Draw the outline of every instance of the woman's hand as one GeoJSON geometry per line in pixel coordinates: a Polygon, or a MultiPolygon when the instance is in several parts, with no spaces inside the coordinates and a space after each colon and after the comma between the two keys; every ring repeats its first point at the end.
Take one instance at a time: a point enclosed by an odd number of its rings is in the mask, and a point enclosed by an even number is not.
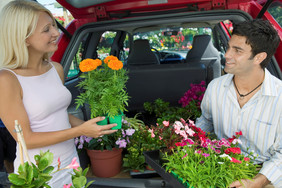
{"type": "Polygon", "coordinates": [[[82,135],[88,136],[86,137],[91,137],[96,138],[107,134],[111,134],[117,131],[118,130],[111,130],[111,128],[117,126],[117,124],[101,125],[103,126],[97,125],[97,122],[101,121],[106,118],[104,117],[97,117],[92,119],[91,119],[87,121],[78,127],[82,128],[81,129],[82,133],[82,135]]]}

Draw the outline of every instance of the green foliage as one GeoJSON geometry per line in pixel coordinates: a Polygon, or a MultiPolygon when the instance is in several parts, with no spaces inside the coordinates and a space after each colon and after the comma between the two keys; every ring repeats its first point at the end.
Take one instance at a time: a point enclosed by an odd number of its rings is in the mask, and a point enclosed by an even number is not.
{"type": "Polygon", "coordinates": [[[74,169],[73,171],[74,173],[72,176],[72,183],[73,183],[71,187],[72,188],[84,188],[82,187],[86,188],[90,186],[94,181],[91,181],[87,183],[87,179],[86,176],[89,169],[89,167],[83,170],[81,167],[78,167],[78,171],[74,169]]]}
{"type": "Polygon", "coordinates": [[[144,103],[144,109],[150,113],[151,114],[155,114],[157,118],[157,123],[162,124],[163,121],[168,121],[173,122],[180,119],[180,118],[187,119],[195,120],[197,118],[201,116],[201,111],[198,107],[195,101],[191,101],[187,106],[183,107],[171,107],[169,102],[166,102],[161,99],[156,99],[153,103],[147,102],[144,103]]]}
{"type": "MultiPolygon", "coordinates": [[[[50,151],[44,152],[40,151],[40,154],[34,156],[35,162],[36,160],[36,165],[32,163],[32,164],[27,163],[26,161],[23,165],[21,164],[18,169],[18,174],[13,173],[8,176],[10,182],[12,183],[11,188],[51,188],[48,184],[48,183],[52,178],[52,174],[58,171],[66,169],[67,168],[61,169],[60,170],[60,166],[58,164],[58,169],[54,172],[54,167],[49,165],[51,165],[53,161],[53,153],[49,152],[50,151]]],[[[88,171],[88,167],[83,171],[81,167],[77,167],[79,171],[73,169],[74,174],[70,174],[72,177],[72,188],[87,188],[93,181],[87,183],[87,179],[86,176],[88,171]]]]}
{"type": "Polygon", "coordinates": [[[220,157],[217,155],[215,155],[213,150],[209,148],[204,152],[210,154],[209,158],[199,154],[195,154],[195,151],[198,147],[194,145],[187,145],[183,147],[177,147],[175,151],[171,155],[165,154],[164,159],[169,161],[165,165],[166,170],[175,174],[181,179],[183,184],[186,184],[187,187],[207,187],[208,184],[211,187],[216,187],[223,188],[229,185],[236,180],[247,179],[251,179],[259,172],[256,170],[257,166],[248,161],[244,161],[244,155],[232,154],[237,156],[235,157],[243,163],[240,164],[231,162],[227,157],[220,157]],[[187,157],[183,156],[187,155],[187,157]],[[188,182],[189,184],[185,183],[188,182]]]}
{"type": "Polygon", "coordinates": [[[126,83],[128,79],[127,72],[124,68],[117,71],[112,69],[107,66],[104,62],[101,67],[87,73],[81,75],[82,80],[77,86],[85,91],[78,96],[76,100],[77,108],[84,105],[84,103],[88,103],[90,107],[91,113],[91,118],[99,116],[106,116],[113,117],[121,112],[126,111],[126,106],[128,106],[128,101],[129,97],[126,91],[126,83]]]}
{"type": "Polygon", "coordinates": [[[282,10],[281,6],[274,6],[276,7],[272,7],[268,9],[269,12],[275,19],[280,25],[281,27],[282,25],[282,10]]]}
{"type": "Polygon", "coordinates": [[[29,165],[28,162],[25,162],[24,165],[20,165],[18,170],[18,174],[11,174],[8,176],[9,180],[12,184],[11,188],[18,188],[23,187],[21,188],[38,187],[49,187],[48,185],[48,181],[52,178],[51,173],[53,172],[54,168],[53,166],[49,166],[52,164],[53,158],[53,154],[49,151],[44,153],[40,151],[40,155],[36,155],[34,158],[36,162],[37,166],[33,164],[29,165]]]}
{"type": "Polygon", "coordinates": [[[145,158],[143,154],[144,150],[145,151],[157,150],[161,148],[162,144],[162,142],[158,139],[156,139],[152,137],[148,126],[145,126],[143,122],[137,119],[137,114],[134,118],[130,118],[124,119],[136,130],[135,132],[130,140],[130,143],[128,143],[127,152],[123,158],[123,166],[125,170],[125,171],[134,170],[144,171],[146,163],[145,162],[145,158]]]}

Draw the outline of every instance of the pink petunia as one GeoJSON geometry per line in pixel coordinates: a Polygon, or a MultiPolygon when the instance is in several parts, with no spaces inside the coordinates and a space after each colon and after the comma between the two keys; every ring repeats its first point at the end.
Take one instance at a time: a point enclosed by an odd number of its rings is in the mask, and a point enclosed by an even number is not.
{"type": "Polygon", "coordinates": [[[72,160],[71,164],[66,167],[67,168],[71,168],[76,170],[79,171],[78,169],[79,165],[80,164],[76,161],[77,159],[77,157],[74,157],[72,160]]]}
{"type": "Polygon", "coordinates": [[[207,153],[206,153],[201,154],[205,157],[207,157],[211,155],[207,153]]]}

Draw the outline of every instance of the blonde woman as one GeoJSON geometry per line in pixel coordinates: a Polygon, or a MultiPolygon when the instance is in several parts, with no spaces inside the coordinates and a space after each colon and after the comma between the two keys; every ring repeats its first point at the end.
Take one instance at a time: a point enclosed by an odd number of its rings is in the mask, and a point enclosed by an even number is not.
{"type": "MultiPolygon", "coordinates": [[[[59,156],[62,162],[61,168],[68,165],[77,154],[73,138],[84,135],[95,138],[105,134],[111,134],[117,130],[110,130],[116,124],[102,126],[98,126],[96,122],[101,121],[104,117],[98,117],[85,122],[72,116],[67,113],[67,108],[71,101],[71,95],[64,85],[63,69],[61,65],[54,62],[50,62],[49,57],[57,48],[57,41],[59,34],[52,14],[45,8],[36,2],[25,0],[16,0],[8,3],[3,9],[0,16],[0,89],[1,93],[0,98],[0,117],[13,137],[16,139],[16,135],[14,131],[14,121],[18,120],[22,128],[29,155],[34,163],[34,155],[39,154],[40,150],[45,151],[50,150],[54,155],[54,165],[55,167],[59,156]]],[[[52,179],[49,183],[51,187],[61,187],[65,184],[70,183],[71,179],[68,171],[61,171],[54,175],[52,179]]],[[[17,156],[14,163],[16,173],[20,163],[19,154],[19,148],[17,148],[17,156]]]]}

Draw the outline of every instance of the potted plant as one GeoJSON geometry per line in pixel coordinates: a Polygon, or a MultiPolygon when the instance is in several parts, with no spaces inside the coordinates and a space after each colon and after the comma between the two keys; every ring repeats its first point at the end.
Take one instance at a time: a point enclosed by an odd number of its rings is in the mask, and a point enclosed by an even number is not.
{"type": "Polygon", "coordinates": [[[49,166],[53,163],[53,153],[48,151],[46,152],[42,152],[38,155],[34,156],[36,164],[30,162],[26,162],[20,165],[18,169],[18,174],[14,173],[8,175],[9,180],[12,184],[11,187],[23,188],[28,187],[39,187],[37,188],[50,187],[48,183],[54,173],[69,168],[73,169],[74,174],[69,174],[71,175],[72,183],[68,185],[64,185],[64,188],[80,188],[84,187],[86,188],[91,185],[93,181],[87,182],[86,176],[89,168],[83,170],[76,161],[76,157],[72,160],[71,164],[64,168],[60,168],[61,161],[58,158],[58,165],[56,171],[53,166],[49,166]]]}
{"type": "Polygon", "coordinates": [[[99,123],[102,125],[110,123],[117,123],[118,125],[112,129],[121,129],[121,120],[124,112],[128,103],[128,95],[126,91],[126,83],[128,79],[127,71],[123,67],[123,63],[119,61],[117,57],[113,56],[108,56],[102,61],[99,59],[85,59],[80,62],[79,68],[84,73],[80,76],[83,80],[77,86],[83,90],[80,94],[76,100],[77,108],[84,105],[85,103],[89,104],[91,117],[92,118],[99,116],[104,116],[106,117],[104,121],[99,123]]]}
{"type": "Polygon", "coordinates": [[[153,134],[152,136],[151,130],[149,127],[144,125],[145,124],[140,124],[138,130],[132,135],[131,142],[128,144],[127,151],[123,159],[123,166],[125,171],[137,171],[144,172],[144,171],[146,167],[145,158],[143,152],[146,151],[157,150],[161,148],[162,144],[161,140],[157,139],[156,140],[153,134]]]}
{"type": "Polygon", "coordinates": [[[151,114],[155,114],[157,119],[157,123],[162,124],[163,121],[168,121],[173,122],[180,119],[180,118],[196,120],[196,118],[200,117],[201,116],[201,112],[200,105],[204,94],[206,89],[205,86],[205,82],[203,81],[199,84],[192,84],[190,85],[190,89],[183,95],[179,101],[181,105],[181,107],[171,107],[169,102],[167,102],[161,99],[157,99],[153,102],[145,102],[144,105],[144,109],[151,114]]]}
{"type": "Polygon", "coordinates": [[[88,155],[90,159],[91,164],[91,168],[94,175],[98,177],[111,177],[117,175],[121,171],[122,161],[122,152],[124,148],[126,148],[131,141],[132,137],[135,133],[135,129],[133,128],[127,123],[123,121],[123,125],[121,129],[114,133],[109,135],[105,135],[101,137],[95,138],[87,137],[85,136],[81,136],[75,139],[75,142],[79,150],[80,149],[86,149],[88,155]]]}
{"type": "Polygon", "coordinates": [[[246,156],[242,154],[240,148],[236,146],[240,143],[239,136],[243,134],[240,132],[236,132],[232,138],[219,140],[215,139],[210,139],[206,133],[194,125],[194,122],[190,120],[186,123],[184,119],[173,123],[175,133],[181,137],[181,141],[176,143],[176,147],[172,151],[172,153],[165,153],[163,157],[166,161],[163,165],[165,169],[181,182],[186,187],[226,187],[235,180],[246,179],[251,179],[258,173],[257,168],[258,166],[253,163],[254,156],[250,155],[246,156]]]}

